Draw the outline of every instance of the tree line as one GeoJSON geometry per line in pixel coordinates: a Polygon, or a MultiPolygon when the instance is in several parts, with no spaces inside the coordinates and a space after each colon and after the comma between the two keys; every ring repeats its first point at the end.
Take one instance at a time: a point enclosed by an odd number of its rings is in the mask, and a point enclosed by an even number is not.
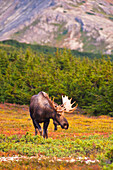
{"type": "Polygon", "coordinates": [[[88,114],[95,115],[103,115],[101,114],[113,116],[113,63],[109,57],[105,58],[105,57],[96,58],[91,59],[87,57],[77,57],[69,50],[63,49],[65,50],[56,50],[54,54],[49,53],[46,55],[42,53],[35,52],[29,48],[25,49],[24,51],[20,48],[15,48],[7,50],[1,48],[0,51],[0,102],[5,102],[23,104],[29,104],[30,99],[32,95],[36,94],[40,91],[44,91],[48,93],[50,97],[55,97],[55,101],[60,104],[61,102],[61,94],[66,95],[73,98],[73,101],[76,101],[80,107],[86,110],[88,114]]]}

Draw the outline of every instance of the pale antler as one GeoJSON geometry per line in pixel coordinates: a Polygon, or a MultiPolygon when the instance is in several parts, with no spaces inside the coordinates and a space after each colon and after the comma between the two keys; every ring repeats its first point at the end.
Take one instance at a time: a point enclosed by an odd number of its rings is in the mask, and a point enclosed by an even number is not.
{"type": "Polygon", "coordinates": [[[72,97],[71,99],[68,99],[68,96],[63,97],[63,94],[62,96],[62,101],[65,108],[64,112],[71,113],[75,111],[78,105],[78,104],[74,107],[72,109],[72,105],[76,102],[74,102],[71,104],[72,97]]]}

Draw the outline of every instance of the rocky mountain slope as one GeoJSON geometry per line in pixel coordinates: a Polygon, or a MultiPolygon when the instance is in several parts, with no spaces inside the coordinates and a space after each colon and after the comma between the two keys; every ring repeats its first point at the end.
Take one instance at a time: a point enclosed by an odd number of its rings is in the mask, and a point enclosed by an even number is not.
{"type": "Polygon", "coordinates": [[[52,46],[59,47],[64,47],[81,51],[94,52],[96,53],[101,52],[109,54],[113,53],[113,0],[23,0],[0,0],[0,41],[8,39],[14,39],[23,42],[35,44],[35,43],[52,46]]]}

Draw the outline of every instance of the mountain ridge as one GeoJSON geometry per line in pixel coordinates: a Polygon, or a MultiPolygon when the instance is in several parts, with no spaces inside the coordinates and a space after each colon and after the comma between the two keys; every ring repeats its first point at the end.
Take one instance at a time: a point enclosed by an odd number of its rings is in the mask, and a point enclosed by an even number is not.
{"type": "Polygon", "coordinates": [[[18,0],[9,0],[4,1],[0,1],[0,41],[9,39],[13,39],[22,42],[34,44],[48,45],[50,46],[64,48],[64,47],[68,48],[72,50],[76,50],[96,53],[100,52],[108,54],[113,54],[113,1],[111,0],[64,0],[66,1],[60,0],[24,0],[26,1],[18,0]]]}

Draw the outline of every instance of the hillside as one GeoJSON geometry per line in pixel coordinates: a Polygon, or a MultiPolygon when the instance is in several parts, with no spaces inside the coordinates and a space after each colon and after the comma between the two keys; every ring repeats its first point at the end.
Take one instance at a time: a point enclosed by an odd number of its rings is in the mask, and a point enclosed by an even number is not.
{"type": "MultiPolygon", "coordinates": [[[[20,49],[24,52],[28,49],[32,50],[35,53],[42,54],[46,56],[51,55],[55,56],[55,54],[58,50],[59,51],[63,52],[65,49],[66,48],[61,48],[51,47],[46,45],[32,44],[21,43],[15,40],[3,40],[5,41],[0,41],[0,47],[1,51],[3,50],[4,52],[4,50],[8,52],[19,51],[20,49]]],[[[69,50],[73,56],[77,57],[78,59],[78,57],[82,59],[85,57],[89,57],[87,58],[92,59],[98,58],[98,59],[103,57],[107,58],[110,57],[110,60],[113,61],[113,54],[109,55],[107,54],[95,53],[97,54],[90,52],[82,52],[75,50],[69,50]]],[[[68,52],[68,49],[67,50],[68,52]]]]}
{"type": "Polygon", "coordinates": [[[56,102],[61,103],[61,95],[63,94],[73,98],[73,101],[77,101],[76,102],[80,108],[85,109],[85,113],[92,115],[101,115],[101,114],[113,116],[113,61],[108,57],[104,56],[97,58],[93,56],[89,52],[89,57],[83,57],[85,53],[77,53],[77,51],[72,51],[76,53],[73,55],[70,50],[64,49],[60,50],[52,48],[49,48],[42,46],[27,45],[23,43],[22,44],[12,40],[0,43],[0,80],[1,84],[0,89],[0,102],[4,102],[24,104],[29,104],[30,99],[32,95],[36,94],[40,91],[45,91],[51,96],[55,97],[56,102]]]}
{"type": "Polygon", "coordinates": [[[0,41],[10,39],[14,39],[20,42],[53,46],[54,47],[61,47],[59,48],[65,47],[71,49],[88,52],[98,53],[100,52],[109,54],[113,54],[113,1],[111,0],[42,0],[23,0],[25,1],[19,0],[7,0],[5,1],[0,1],[0,41]]]}

